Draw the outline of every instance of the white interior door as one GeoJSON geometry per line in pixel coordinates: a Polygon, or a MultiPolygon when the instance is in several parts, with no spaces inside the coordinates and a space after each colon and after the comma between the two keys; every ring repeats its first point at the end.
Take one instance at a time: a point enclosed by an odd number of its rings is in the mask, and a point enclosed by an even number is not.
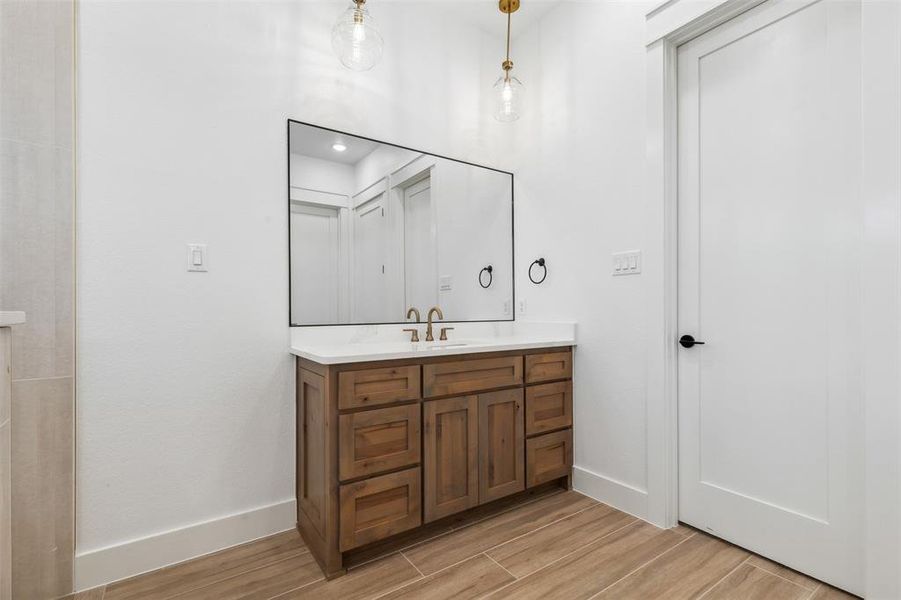
{"type": "Polygon", "coordinates": [[[354,271],[353,292],[353,321],[363,323],[372,323],[387,322],[400,319],[391,312],[388,278],[386,271],[390,236],[390,230],[385,210],[385,194],[382,193],[363,204],[354,208],[353,247],[353,267],[354,271]]]}
{"type": "Polygon", "coordinates": [[[436,244],[431,193],[431,178],[426,178],[404,189],[404,273],[405,303],[407,307],[414,306],[423,311],[438,304],[436,244]]]}
{"type": "Polygon", "coordinates": [[[329,324],[337,322],[339,291],[339,256],[340,238],[338,222],[338,209],[291,203],[291,266],[292,276],[291,305],[292,324],[329,324]]]}
{"type": "Polygon", "coordinates": [[[679,350],[680,520],[852,592],[862,593],[862,520],[860,271],[862,212],[860,197],[860,3],[848,0],[769,1],[678,49],[679,143],[679,329],[706,344],[679,350]]]}

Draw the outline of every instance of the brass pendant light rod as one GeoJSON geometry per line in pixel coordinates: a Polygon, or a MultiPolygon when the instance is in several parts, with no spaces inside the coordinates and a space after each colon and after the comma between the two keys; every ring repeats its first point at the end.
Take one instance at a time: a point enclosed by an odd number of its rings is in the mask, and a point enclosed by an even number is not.
{"type": "Polygon", "coordinates": [[[512,13],[517,11],[520,7],[520,0],[499,0],[499,8],[501,12],[507,14],[506,58],[502,65],[505,75],[505,80],[509,80],[510,72],[513,67],[513,63],[510,58],[511,34],[511,17],[512,13]]]}

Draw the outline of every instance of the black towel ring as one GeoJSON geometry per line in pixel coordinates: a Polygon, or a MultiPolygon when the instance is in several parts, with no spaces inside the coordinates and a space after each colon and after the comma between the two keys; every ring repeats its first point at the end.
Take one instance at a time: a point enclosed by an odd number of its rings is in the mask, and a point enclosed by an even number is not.
{"type": "Polygon", "coordinates": [[[543,283],[547,276],[547,270],[546,263],[544,258],[538,258],[530,265],[528,273],[531,282],[536,285],[543,283]],[[540,279],[537,280],[534,278],[532,273],[533,269],[536,265],[543,269],[543,273],[540,279]]]}
{"type": "Polygon", "coordinates": [[[493,281],[493,269],[492,265],[488,265],[481,270],[478,277],[480,286],[485,289],[489,288],[493,281]],[[483,278],[482,274],[487,272],[489,276],[488,282],[487,284],[483,283],[483,278]]]}

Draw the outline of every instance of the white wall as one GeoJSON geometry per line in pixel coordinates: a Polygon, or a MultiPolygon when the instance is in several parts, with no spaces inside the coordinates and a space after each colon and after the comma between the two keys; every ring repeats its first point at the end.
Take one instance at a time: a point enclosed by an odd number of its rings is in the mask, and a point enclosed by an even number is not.
{"type": "Polygon", "coordinates": [[[575,486],[639,516],[647,516],[646,394],[647,388],[645,306],[650,296],[659,293],[643,275],[611,278],[611,252],[643,248],[647,210],[645,203],[645,12],[648,2],[599,2],[595,3],[563,3],[518,38],[513,49],[514,62],[525,87],[524,117],[512,125],[516,138],[510,149],[516,178],[516,214],[517,298],[526,301],[526,311],[517,320],[570,319],[578,322],[578,346],[575,358],[575,486]],[[540,286],[531,285],[526,275],[529,264],[539,256],[547,259],[548,279],[540,286]]]}
{"type": "MultiPolygon", "coordinates": [[[[286,118],[293,118],[494,166],[497,157],[479,135],[488,116],[480,93],[493,82],[494,73],[480,73],[483,33],[436,15],[436,7],[398,3],[374,6],[387,43],[383,63],[370,73],[353,73],[342,68],[330,51],[330,28],[342,7],[334,3],[145,1],[85,0],[79,4],[78,359],[77,503],[79,586],[122,575],[111,562],[123,563],[124,550],[105,554],[101,549],[122,544],[152,548],[139,540],[231,515],[292,502],[294,495],[294,420],[292,360],[287,353],[288,329],[286,118]],[[186,273],[186,242],[209,244],[210,273],[186,273]]],[[[204,547],[163,545],[126,566],[132,572],[204,547]]]]}
{"type": "Polygon", "coordinates": [[[420,153],[391,146],[380,145],[369,154],[360,160],[355,166],[355,174],[356,180],[354,193],[362,192],[391,173],[402,167],[421,155],[420,153]]]}
{"type": "Polygon", "coordinates": [[[337,162],[293,153],[289,155],[290,167],[291,186],[315,191],[348,196],[354,193],[355,179],[355,170],[353,166],[337,162]]]}

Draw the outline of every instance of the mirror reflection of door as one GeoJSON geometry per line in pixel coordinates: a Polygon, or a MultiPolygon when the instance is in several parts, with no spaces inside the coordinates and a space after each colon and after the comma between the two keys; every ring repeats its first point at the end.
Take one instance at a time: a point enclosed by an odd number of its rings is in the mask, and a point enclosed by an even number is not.
{"type": "Polygon", "coordinates": [[[353,249],[354,278],[352,283],[353,287],[353,321],[360,323],[373,323],[390,321],[392,316],[390,309],[387,270],[387,249],[389,244],[390,233],[386,216],[384,194],[380,194],[354,208],[353,249]]]}
{"type": "Polygon", "coordinates": [[[404,323],[408,307],[416,306],[424,319],[430,306],[441,306],[446,321],[512,320],[513,272],[512,206],[513,174],[289,120],[288,128],[289,198],[291,205],[291,325],[365,324],[404,323]],[[491,288],[482,288],[478,278],[481,270],[490,263],[494,272],[491,288]],[[312,208],[297,211],[294,205],[312,208]]]}
{"type": "Polygon", "coordinates": [[[291,276],[296,285],[292,287],[291,301],[293,314],[303,316],[303,321],[309,323],[335,322],[338,318],[339,260],[338,208],[310,206],[292,202],[291,209],[291,238],[305,240],[304,246],[293,246],[291,257],[291,276]]]}
{"type": "Polygon", "coordinates": [[[420,307],[422,311],[438,304],[437,287],[436,229],[434,224],[430,176],[404,189],[404,255],[405,307],[420,307]]]}

